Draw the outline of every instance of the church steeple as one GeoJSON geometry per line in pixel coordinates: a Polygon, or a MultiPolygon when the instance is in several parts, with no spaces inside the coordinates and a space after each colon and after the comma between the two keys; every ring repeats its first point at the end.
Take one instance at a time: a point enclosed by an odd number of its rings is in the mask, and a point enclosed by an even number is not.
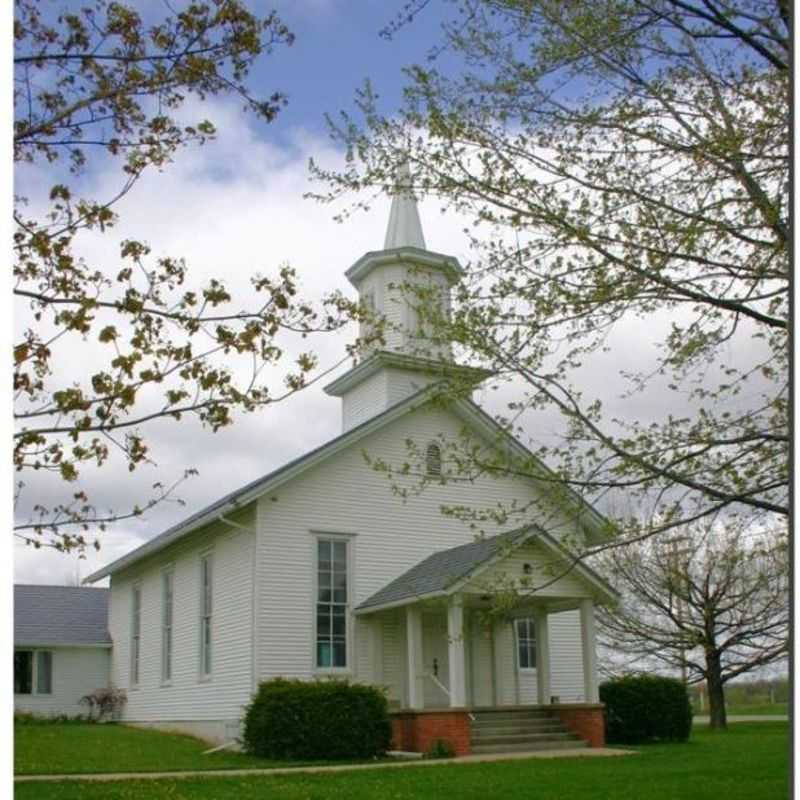
{"type": "Polygon", "coordinates": [[[451,343],[430,339],[418,311],[423,294],[425,304],[438,303],[437,316],[449,319],[451,287],[461,278],[463,271],[456,258],[427,250],[408,164],[403,164],[397,173],[383,250],[366,253],[347,270],[346,276],[359,293],[360,301],[384,319],[383,342],[380,346],[373,345],[350,370],[325,387],[326,393],[342,398],[343,430],[347,430],[378,414],[428,385],[458,375],[477,382],[486,376],[486,372],[453,364],[451,343]]]}
{"type": "Polygon", "coordinates": [[[412,189],[412,182],[410,170],[408,163],[404,162],[399,169],[396,176],[388,225],[384,243],[384,250],[408,246],[425,250],[425,242],[416,199],[412,189]]]}

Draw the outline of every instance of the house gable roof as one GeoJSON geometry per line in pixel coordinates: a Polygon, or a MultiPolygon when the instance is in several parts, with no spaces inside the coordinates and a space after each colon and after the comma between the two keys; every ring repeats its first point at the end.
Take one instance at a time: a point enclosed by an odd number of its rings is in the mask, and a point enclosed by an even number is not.
{"type": "Polygon", "coordinates": [[[614,599],[619,595],[609,584],[588,567],[575,559],[567,550],[535,524],[526,527],[434,553],[385,586],[362,603],[355,610],[357,614],[404,605],[418,600],[451,594],[460,589],[490,566],[508,556],[512,551],[534,538],[568,564],[568,569],[576,571],[580,577],[589,582],[608,599],[614,599]]]}
{"type": "MultiPolygon", "coordinates": [[[[264,476],[223,497],[86,578],[83,583],[93,583],[130,566],[144,558],[154,554],[225,515],[239,510],[262,494],[272,490],[303,472],[406,414],[424,405],[443,391],[441,383],[433,383],[366,421],[264,476]]],[[[467,425],[477,430],[490,440],[503,442],[515,457],[535,460],[543,475],[557,484],[557,476],[526,448],[509,434],[490,416],[468,398],[456,398],[448,402],[448,408],[455,412],[467,425]]],[[[577,511],[576,521],[584,528],[590,541],[602,541],[609,537],[609,524],[604,518],[569,487],[565,487],[564,494],[568,501],[577,511]]]]}
{"type": "Polygon", "coordinates": [[[101,588],[94,588],[42,585],[14,585],[14,642],[16,646],[111,646],[111,639],[108,629],[108,614],[110,590],[101,588]]]}

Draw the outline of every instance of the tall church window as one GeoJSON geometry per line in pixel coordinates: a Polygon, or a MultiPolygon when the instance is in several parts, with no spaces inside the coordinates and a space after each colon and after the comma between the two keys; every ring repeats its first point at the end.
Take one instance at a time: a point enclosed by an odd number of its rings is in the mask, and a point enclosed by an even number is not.
{"type": "Polygon", "coordinates": [[[167,683],[171,681],[172,675],[173,612],[174,596],[174,573],[171,568],[162,573],[162,677],[162,682],[167,683]]]}
{"type": "Polygon", "coordinates": [[[347,542],[342,540],[320,538],[317,542],[317,592],[316,615],[316,667],[321,668],[347,668],[347,619],[348,585],[347,542]]]}
{"type": "Polygon", "coordinates": [[[212,672],[212,612],[213,608],[212,583],[212,556],[210,552],[201,558],[201,606],[200,629],[200,674],[202,678],[208,678],[212,672]]]}
{"type": "Polygon", "coordinates": [[[132,686],[138,685],[140,680],[140,660],[141,638],[141,605],[142,593],[141,586],[137,585],[132,588],[132,614],[131,637],[131,665],[130,682],[132,686]]]}

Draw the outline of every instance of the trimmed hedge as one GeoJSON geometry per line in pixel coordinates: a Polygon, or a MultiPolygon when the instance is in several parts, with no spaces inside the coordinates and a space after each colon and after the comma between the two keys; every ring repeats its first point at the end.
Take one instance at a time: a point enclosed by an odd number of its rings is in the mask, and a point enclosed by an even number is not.
{"type": "Polygon", "coordinates": [[[243,740],[245,749],[254,755],[277,759],[332,760],[376,757],[384,754],[391,746],[392,730],[386,697],[382,691],[374,687],[335,680],[300,681],[279,678],[262,683],[246,711],[243,740]]]}
{"type": "Polygon", "coordinates": [[[686,741],[690,734],[692,722],[692,710],[685,684],[678,679],[646,674],[636,674],[610,680],[600,685],[599,690],[600,699],[605,705],[606,739],[608,743],[636,744],[654,740],[669,741],[686,741]]]}

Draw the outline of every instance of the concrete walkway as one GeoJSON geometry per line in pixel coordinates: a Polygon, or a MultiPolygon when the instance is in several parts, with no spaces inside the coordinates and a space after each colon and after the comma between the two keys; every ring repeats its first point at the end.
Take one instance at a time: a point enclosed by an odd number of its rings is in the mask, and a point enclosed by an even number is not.
{"type": "MultiPolygon", "coordinates": [[[[726,717],[728,723],[751,722],[788,721],[788,715],[730,715],[726,717]]],[[[708,716],[695,716],[692,723],[699,724],[708,724],[710,720],[708,716]]]]}
{"type": "Polygon", "coordinates": [[[606,748],[577,748],[558,750],[474,755],[451,759],[414,759],[362,764],[254,769],[202,770],[163,772],[41,775],[27,775],[15,776],[15,782],[108,781],[173,779],[205,777],[240,777],[327,773],[368,770],[469,764],[513,760],[592,757],[610,757],[632,755],[635,751],[606,748]]]}

